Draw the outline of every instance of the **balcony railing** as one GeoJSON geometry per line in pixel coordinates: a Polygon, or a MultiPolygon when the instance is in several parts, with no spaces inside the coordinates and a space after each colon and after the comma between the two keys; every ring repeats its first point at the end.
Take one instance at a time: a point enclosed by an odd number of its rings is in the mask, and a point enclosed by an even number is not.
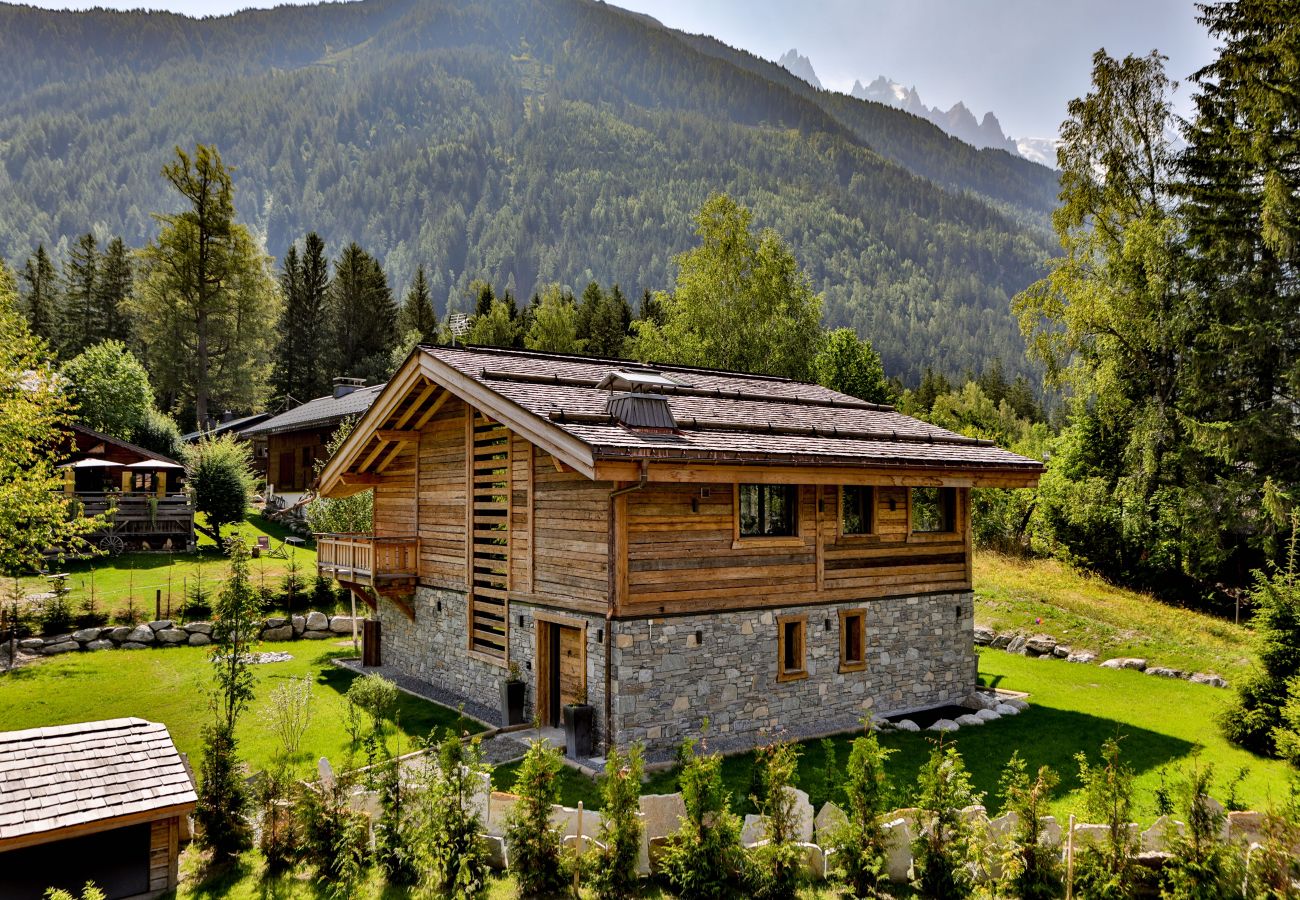
{"type": "Polygon", "coordinates": [[[416,579],[418,572],[418,538],[410,536],[379,536],[361,533],[318,533],[316,539],[318,572],[337,581],[379,587],[399,581],[416,579]]]}
{"type": "Polygon", "coordinates": [[[185,534],[191,531],[194,511],[186,494],[170,494],[161,497],[142,493],[98,493],[82,492],[74,495],[80,503],[80,512],[88,517],[108,513],[107,531],[123,534],[185,534]]]}

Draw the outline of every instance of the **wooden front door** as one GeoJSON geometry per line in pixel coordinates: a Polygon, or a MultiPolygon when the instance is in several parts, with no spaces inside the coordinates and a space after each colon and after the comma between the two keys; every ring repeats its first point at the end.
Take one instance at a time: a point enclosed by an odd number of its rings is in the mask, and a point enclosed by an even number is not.
{"type": "Polygon", "coordinates": [[[557,726],[562,724],[561,708],[566,704],[586,702],[585,628],[542,620],[538,622],[538,713],[544,726],[557,726]]]}

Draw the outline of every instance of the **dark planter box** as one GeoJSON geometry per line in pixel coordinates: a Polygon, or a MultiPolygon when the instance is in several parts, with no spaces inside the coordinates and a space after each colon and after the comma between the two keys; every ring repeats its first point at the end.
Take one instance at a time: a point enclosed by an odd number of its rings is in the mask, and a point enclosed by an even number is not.
{"type": "Polygon", "coordinates": [[[589,703],[563,706],[563,719],[566,738],[566,753],[571,759],[589,758],[593,755],[594,745],[594,708],[589,703]]]}
{"type": "Polygon", "coordinates": [[[500,686],[501,690],[501,707],[502,727],[510,726],[524,723],[525,683],[521,681],[503,681],[500,686]]]}

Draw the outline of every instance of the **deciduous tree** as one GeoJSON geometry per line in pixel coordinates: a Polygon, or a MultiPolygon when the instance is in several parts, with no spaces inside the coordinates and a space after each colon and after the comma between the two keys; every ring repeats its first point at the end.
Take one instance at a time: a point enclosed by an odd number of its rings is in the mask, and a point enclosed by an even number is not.
{"type": "Polygon", "coordinates": [[[76,407],[76,418],[82,425],[131,442],[144,426],[153,406],[153,391],[146,371],[138,359],[120,341],[110,340],[93,345],[69,360],[62,368],[69,394],[76,407]]]}
{"type": "Polygon", "coordinates": [[[560,353],[582,353],[586,345],[578,334],[576,305],[571,294],[557,285],[551,285],[542,294],[540,302],[532,311],[531,321],[524,339],[526,349],[560,353]]]}
{"type": "Polygon", "coordinates": [[[820,384],[869,402],[882,404],[890,402],[892,394],[880,358],[868,340],[861,339],[851,328],[841,328],[830,332],[823,347],[814,359],[812,365],[813,375],[820,384]]]}

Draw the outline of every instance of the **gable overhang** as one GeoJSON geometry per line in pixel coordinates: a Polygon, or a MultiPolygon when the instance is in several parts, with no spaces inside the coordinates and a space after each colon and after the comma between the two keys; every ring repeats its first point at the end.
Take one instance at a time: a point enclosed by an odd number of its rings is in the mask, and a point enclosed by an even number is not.
{"type": "Polygon", "coordinates": [[[593,449],[546,419],[527,410],[418,347],[413,350],[320,474],[318,492],[325,497],[349,496],[381,482],[383,469],[396,457],[404,443],[418,440],[418,433],[449,397],[456,397],[547,452],[570,469],[592,480],[597,476],[593,449]]]}
{"type": "Polygon", "coordinates": [[[716,484],[737,483],[850,485],[889,485],[902,487],[1035,488],[1043,471],[1041,467],[978,466],[895,464],[835,457],[782,460],[760,457],[701,455],[690,457],[643,456],[633,459],[622,456],[600,454],[595,465],[595,478],[600,481],[629,482],[644,478],[647,482],[716,484]]]}

